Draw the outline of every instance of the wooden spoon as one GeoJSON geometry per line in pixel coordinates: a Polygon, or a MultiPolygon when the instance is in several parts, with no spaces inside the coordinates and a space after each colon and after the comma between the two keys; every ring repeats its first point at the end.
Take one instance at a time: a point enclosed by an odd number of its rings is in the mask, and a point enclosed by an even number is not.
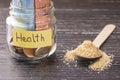
{"type": "Polygon", "coordinates": [[[88,42],[87,40],[87,43],[90,43],[86,45],[86,43],[85,45],[86,41],[81,45],[79,46],[75,49],[76,53],[76,55],[80,56],[79,57],[91,59],[98,58],[102,56],[101,51],[102,50],[99,50],[100,47],[110,35],[114,30],[116,27],[116,26],[112,24],[107,24],[109,25],[106,25],[96,38],[95,38],[93,42],[88,42]]]}
{"type": "Polygon", "coordinates": [[[106,40],[111,34],[113,32],[116,27],[114,24],[108,24],[108,26],[107,24],[95,39],[94,38],[93,44],[99,48],[100,48],[100,47],[106,40]]]}

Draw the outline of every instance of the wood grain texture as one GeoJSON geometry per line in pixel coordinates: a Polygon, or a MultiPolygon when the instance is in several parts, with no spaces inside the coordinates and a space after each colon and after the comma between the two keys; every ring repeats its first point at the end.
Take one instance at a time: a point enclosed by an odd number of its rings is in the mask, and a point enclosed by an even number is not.
{"type": "MultiPolygon", "coordinates": [[[[0,80],[120,80],[120,8],[119,4],[120,6],[120,1],[118,0],[98,0],[100,1],[94,0],[59,0],[52,0],[54,1],[56,6],[57,6],[56,13],[55,12],[57,19],[57,49],[54,55],[47,59],[42,60],[38,62],[23,62],[17,61],[11,57],[11,55],[7,47],[6,36],[6,25],[5,20],[8,15],[8,8],[4,8],[4,6],[0,8],[0,80]],[[114,58],[113,65],[108,69],[100,73],[95,72],[88,69],[87,68],[87,61],[83,62],[79,61],[77,68],[73,66],[69,67],[65,65],[62,61],[62,59],[66,51],[66,50],[70,50],[76,48],[78,44],[81,44],[85,39],[93,40],[106,24],[110,24],[109,23],[115,24],[117,27],[110,37],[107,40],[101,47],[102,50],[109,54],[114,54],[114,58]],[[72,2],[74,1],[75,3],[72,2]]],[[[6,0],[0,0],[4,2],[6,0]]],[[[7,7],[7,3],[6,1],[6,5],[7,7]]]]}

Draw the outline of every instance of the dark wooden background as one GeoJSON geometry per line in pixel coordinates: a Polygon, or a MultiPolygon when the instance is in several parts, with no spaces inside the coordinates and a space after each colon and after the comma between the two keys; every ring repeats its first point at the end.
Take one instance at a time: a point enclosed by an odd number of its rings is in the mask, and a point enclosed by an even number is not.
{"type": "Polygon", "coordinates": [[[0,0],[0,80],[120,80],[120,0],[53,0],[56,7],[56,14],[58,24],[57,22],[57,49],[54,55],[47,59],[42,60],[39,62],[33,62],[35,63],[29,62],[21,62],[16,60],[12,58],[9,51],[7,47],[6,36],[6,25],[5,20],[8,15],[9,7],[10,0],[0,0]],[[96,36],[106,24],[110,24],[108,23],[112,23],[116,25],[117,27],[115,31],[113,33],[108,39],[102,46],[101,49],[107,53],[112,54],[116,57],[114,57],[113,65],[108,69],[102,72],[98,73],[87,69],[86,65],[81,65],[80,61],[77,67],[73,66],[69,67],[64,64],[61,59],[62,59],[66,51],[66,50],[70,50],[76,47],[77,45],[82,43],[85,39],[93,40],[96,36]]]}

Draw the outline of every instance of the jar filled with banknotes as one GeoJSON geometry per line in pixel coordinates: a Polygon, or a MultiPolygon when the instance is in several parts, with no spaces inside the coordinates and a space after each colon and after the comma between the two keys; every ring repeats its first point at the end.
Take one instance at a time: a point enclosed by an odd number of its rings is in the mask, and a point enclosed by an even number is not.
{"type": "Polygon", "coordinates": [[[54,53],[56,49],[56,29],[56,18],[54,15],[55,10],[53,2],[49,0],[12,0],[12,2],[10,4],[10,8],[9,15],[6,20],[7,26],[7,40],[9,48],[10,51],[15,58],[22,60],[35,60],[42,59],[48,57],[54,53]]]}

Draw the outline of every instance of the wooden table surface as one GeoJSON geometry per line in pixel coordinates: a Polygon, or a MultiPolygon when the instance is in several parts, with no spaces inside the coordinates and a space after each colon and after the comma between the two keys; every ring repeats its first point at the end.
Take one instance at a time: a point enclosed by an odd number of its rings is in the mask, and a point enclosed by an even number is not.
{"type": "Polygon", "coordinates": [[[8,15],[9,8],[8,10],[8,8],[10,0],[0,0],[0,80],[120,80],[120,1],[118,0],[53,0],[55,4],[56,8],[56,12],[55,14],[57,18],[57,49],[54,55],[47,59],[41,60],[42,61],[31,63],[33,62],[21,62],[16,60],[12,58],[8,49],[6,39],[6,25],[5,20],[8,15]],[[85,39],[93,40],[106,24],[111,24],[109,23],[115,24],[117,27],[115,31],[113,33],[102,46],[101,49],[107,53],[109,54],[113,54],[114,56],[114,60],[112,66],[108,69],[99,73],[92,71],[89,70],[86,65],[82,65],[80,61],[77,67],[74,67],[73,65],[69,67],[64,64],[62,60],[63,57],[66,51],[66,50],[70,50],[76,48],[77,45],[82,43],[85,39]]]}

